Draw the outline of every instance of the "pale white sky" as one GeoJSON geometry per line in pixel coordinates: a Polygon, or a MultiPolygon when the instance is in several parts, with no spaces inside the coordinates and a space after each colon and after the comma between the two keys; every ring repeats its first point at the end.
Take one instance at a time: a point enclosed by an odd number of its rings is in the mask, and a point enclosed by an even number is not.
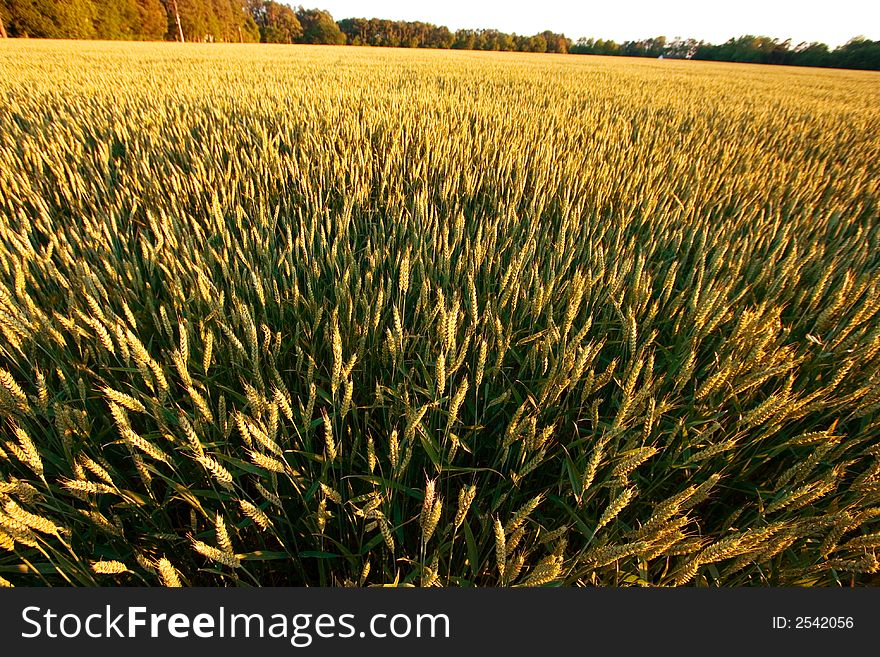
{"type": "Polygon", "coordinates": [[[575,40],[581,36],[607,38],[619,41],[657,36],[695,38],[717,43],[745,34],[765,35],[782,39],[791,38],[794,44],[804,41],[822,41],[833,47],[840,45],[857,35],[880,40],[880,0],[727,0],[723,2],[692,0],[439,0],[432,1],[403,0],[283,0],[293,5],[316,6],[329,11],[337,19],[355,17],[419,20],[454,28],[490,28],[530,35],[547,29],[564,33],[575,40]]]}

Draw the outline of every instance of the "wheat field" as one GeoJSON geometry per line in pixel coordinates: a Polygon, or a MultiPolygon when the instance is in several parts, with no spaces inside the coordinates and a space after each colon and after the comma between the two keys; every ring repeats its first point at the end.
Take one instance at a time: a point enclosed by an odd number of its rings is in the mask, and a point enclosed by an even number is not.
{"type": "Polygon", "coordinates": [[[319,47],[20,42],[0,42],[0,583],[5,585],[612,586],[850,586],[877,583],[880,525],[880,79],[876,73],[593,57],[319,47]]]}

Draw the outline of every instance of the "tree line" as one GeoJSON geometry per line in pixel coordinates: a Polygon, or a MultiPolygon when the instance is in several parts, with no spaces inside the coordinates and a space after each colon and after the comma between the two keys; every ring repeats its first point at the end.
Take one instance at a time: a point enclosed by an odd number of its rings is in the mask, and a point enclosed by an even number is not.
{"type": "Polygon", "coordinates": [[[832,50],[826,44],[817,42],[803,42],[793,46],[790,39],[782,41],[766,36],[743,35],[719,45],[688,39],[667,40],[664,36],[643,40],[618,43],[612,40],[582,38],[572,45],[570,52],[576,54],[592,54],[601,55],[704,60],[715,61],[875,70],[880,70],[880,41],[872,41],[862,37],[855,37],[845,44],[832,50]]]}
{"type": "Polygon", "coordinates": [[[492,29],[473,30],[463,29],[452,32],[445,26],[438,26],[428,23],[359,18],[348,18],[338,22],[341,31],[345,34],[349,45],[477,50],[567,53],[572,41],[563,35],[547,31],[530,36],[505,33],[492,29]]]}
{"type": "Polygon", "coordinates": [[[342,43],[347,40],[330,14],[319,9],[293,8],[286,4],[267,0],[0,0],[0,19],[8,36],[17,37],[124,40],[178,40],[202,42],[342,43]]]}
{"type": "Polygon", "coordinates": [[[273,0],[0,0],[0,36],[52,38],[127,40],[176,40],[204,42],[238,42],[340,44],[371,46],[589,54],[690,59],[880,70],[880,42],[859,37],[834,50],[822,43],[793,43],[762,36],[745,35],[718,45],[692,39],[667,39],[662,37],[618,43],[612,40],[582,38],[574,43],[563,34],[546,31],[530,36],[510,34],[491,29],[462,29],[455,31],[429,23],[359,18],[347,18],[336,22],[328,11],[295,7],[273,0]]]}
{"type": "Polygon", "coordinates": [[[452,48],[486,50],[566,53],[572,41],[563,35],[547,31],[530,37],[503,33],[496,30],[460,30],[453,32],[444,26],[436,26],[429,23],[355,18],[335,21],[328,11],[295,7],[269,0],[0,0],[0,26],[5,26],[4,35],[16,37],[127,40],[175,40],[206,42],[240,42],[338,44],[423,48],[452,48]]]}

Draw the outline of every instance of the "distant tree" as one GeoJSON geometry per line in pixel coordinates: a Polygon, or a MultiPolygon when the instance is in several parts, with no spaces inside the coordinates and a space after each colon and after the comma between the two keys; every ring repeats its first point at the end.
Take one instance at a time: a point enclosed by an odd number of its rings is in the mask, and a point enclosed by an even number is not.
{"type": "Polygon", "coordinates": [[[570,49],[570,52],[574,54],[594,54],[595,42],[594,38],[581,37],[574,43],[570,49]]]}
{"type": "Polygon", "coordinates": [[[830,54],[828,46],[823,43],[814,42],[808,43],[802,42],[796,46],[792,52],[792,64],[803,66],[828,66],[830,62],[830,54]]]}
{"type": "Polygon", "coordinates": [[[92,0],[66,0],[62,2],[57,0],[2,0],[3,13],[7,18],[6,26],[10,36],[27,36],[41,38],[61,38],[86,39],[95,37],[95,24],[96,8],[92,0]]]}
{"type": "Polygon", "coordinates": [[[493,50],[494,42],[494,38],[495,30],[476,30],[475,35],[474,48],[477,50],[493,50]]]}
{"type": "Polygon", "coordinates": [[[659,57],[664,55],[667,43],[667,40],[665,36],[659,36],[652,39],[647,39],[644,43],[645,55],[649,57],[659,57]]]}
{"type": "Polygon", "coordinates": [[[536,35],[529,38],[527,42],[527,51],[541,53],[547,52],[547,41],[542,35],[536,35]]]}
{"type": "Polygon", "coordinates": [[[303,29],[294,11],[290,6],[271,0],[251,0],[249,4],[250,14],[259,31],[259,41],[266,43],[295,43],[303,34],[303,29]]]}
{"type": "Polygon", "coordinates": [[[619,55],[622,49],[621,45],[613,40],[606,40],[602,41],[597,44],[601,49],[601,54],[610,55],[619,55]]]}
{"type": "Polygon", "coordinates": [[[581,38],[570,48],[569,52],[575,54],[613,55],[617,55],[621,54],[621,46],[612,40],[594,39],[581,38]]]}
{"type": "Polygon", "coordinates": [[[340,45],[346,43],[346,37],[332,17],[330,13],[319,9],[304,9],[301,5],[296,12],[296,16],[302,27],[303,33],[299,40],[303,43],[312,44],[323,44],[340,45]]]}
{"type": "Polygon", "coordinates": [[[336,22],[342,32],[346,35],[347,43],[351,45],[369,45],[370,29],[370,21],[364,18],[348,18],[336,22]]]}
{"type": "Polygon", "coordinates": [[[179,6],[182,26],[191,39],[233,41],[258,39],[258,33],[245,8],[245,0],[0,0],[0,9],[10,36],[26,36],[50,38],[156,39],[177,35],[177,10],[179,6]]]}
{"type": "Polygon", "coordinates": [[[880,70],[880,41],[871,41],[861,35],[852,39],[832,53],[832,66],[846,68],[880,70]]]}
{"type": "Polygon", "coordinates": [[[111,2],[96,2],[95,7],[95,15],[94,19],[95,35],[98,39],[115,40],[121,39],[132,40],[139,34],[140,15],[135,0],[115,0],[111,2]]]}
{"type": "Polygon", "coordinates": [[[208,7],[204,0],[163,0],[167,11],[169,24],[176,27],[179,18],[179,30],[175,29],[172,32],[176,39],[181,31],[185,41],[205,41],[211,29],[208,20],[208,7]]]}
{"type": "Polygon", "coordinates": [[[438,28],[435,28],[431,35],[431,43],[430,47],[434,48],[447,49],[451,48],[454,41],[454,35],[445,25],[438,28]]]}
{"type": "Polygon", "coordinates": [[[493,37],[492,50],[505,52],[508,51],[515,50],[515,43],[513,40],[513,36],[514,35],[498,31],[494,31],[493,37]]]}
{"type": "Polygon", "coordinates": [[[476,41],[476,35],[473,30],[463,29],[456,30],[452,48],[470,50],[474,49],[476,41]]]}
{"type": "Polygon", "coordinates": [[[248,10],[246,2],[242,0],[212,0],[209,23],[211,27],[211,33],[214,40],[226,42],[237,42],[260,41],[259,31],[248,10]]]}
{"type": "Polygon", "coordinates": [[[664,49],[664,57],[679,59],[687,59],[692,58],[699,44],[696,40],[692,39],[685,40],[680,37],[675,37],[672,41],[667,43],[664,49]]]}
{"type": "MultiPolygon", "coordinates": [[[[252,16],[248,7],[247,0],[235,0],[237,4],[241,7],[241,19],[240,40],[243,42],[252,42],[259,43],[261,40],[261,33],[259,28],[252,16]]],[[[282,6],[289,8],[287,5],[282,6]]]]}
{"type": "Polygon", "coordinates": [[[183,32],[183,37],[185,41],[234,42],[259,40],[259,30],[251,17],[245,0],[161,0],[166,10],[169,37],[179,39],[179,32],[183,32]],[[180,19],[180,30],[177,25],[178,14],[180,19]]]}
{"type": "Polygon", "coordinates": [[[546,52],[557,53],[567,53],[572,42],[562,34],[557,34],[550,31],[544,31],[538,36],[542,36],[547,45],[546,52]]]}
{"type": "Polygon", "coordinates": [[[441,27],[419,21],[392,21],[375,18],[346,18],[337,22],[349,44],[357,46],[398,46],[406,48],[451,48],[455,38],[446,26],[441,27]]]}
{"type": "Polygon", "coordinates": [[[145,40],[159,40],[165,37],[169,30],[169,26],[167,13],[160,0],[136,0],[135,4],[138,14],[137,38],[145,40]]]}

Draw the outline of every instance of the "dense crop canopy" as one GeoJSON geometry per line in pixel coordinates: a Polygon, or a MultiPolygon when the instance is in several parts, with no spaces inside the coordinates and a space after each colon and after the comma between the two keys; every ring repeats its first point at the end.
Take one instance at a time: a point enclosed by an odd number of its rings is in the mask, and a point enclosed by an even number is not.
{"type": "Polygon", "coordinates": [[[15,42],[0,48],[0,579],[14,584],[609,585],[864,584],[877,572],[880,531],[880,88],[876,74],[600,58],[300,47],[15,42]]]}

